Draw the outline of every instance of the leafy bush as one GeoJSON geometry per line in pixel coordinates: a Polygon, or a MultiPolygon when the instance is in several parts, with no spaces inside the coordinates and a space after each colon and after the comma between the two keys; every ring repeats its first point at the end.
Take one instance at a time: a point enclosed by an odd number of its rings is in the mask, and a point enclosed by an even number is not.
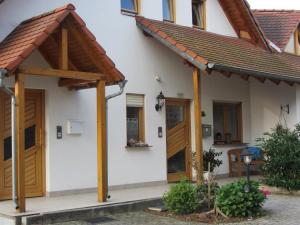
{"type": "Polygon", "coordinates": [[[239,217],[256,216],[260,215],[263,204],[266,198],[265,194],[259,189],[259,183],[254,181],[250,181],[250,190],[247,194],[245,191],[245,187],[248,181],[242,180],[236,182],[222,186],[219,191],[216,197],[216,206],[226,215],[230,217],[239,217]]]}
{"type": "Polygon", "coordinates": [[[262,168],[263,173],[264,177],[264,182],[268,185],[272,186],[281,187],[290,190],[300,190],[300,126],[298,123],[294,130],[287,129],[282,127],[281,125],[277,125],[276,128],[272,129],[271,133],[265,133],[262,138],[257,139],[259,147],[263,148],[263,152],[265,159],[265,163],[262,168]]]}
{"type": "Polygon", "coordinates": [[[214,206],[215,199],[218,192],[219,191],[219,187],[217,183],[215,182],[214,182],[210,184],[207,183],[201,184],[196,187],[199,198],[202,202],[210,208],[214,206]],[[209,184],[210,186],[210,192],[209,189],[209,184]]]}
{"type": "Polygon", "coordinates": [[[184,180],[179,183],[171,187],[170,191],[164,195],[163,200],[165,205],[168,210],[176,214],[182,215],[185,214],[190,214],[194,212],[199,208],[200,204],[200,203],[197,192],[196,187],[187,181],[184,180]]]}

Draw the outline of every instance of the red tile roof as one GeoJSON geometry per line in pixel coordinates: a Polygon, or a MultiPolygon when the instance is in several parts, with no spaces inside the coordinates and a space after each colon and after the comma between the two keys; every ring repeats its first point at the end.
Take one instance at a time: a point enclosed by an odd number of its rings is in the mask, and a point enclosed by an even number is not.
{"type": "Polygon", "coordinates": [[[224,36],[192,28],[154,20],[147,19],[142,17],[137,17],[136,19],[138,27],[168,47],[194,65],[202,69],[205,69],[213,64],[217,67],[221,68],[225,68],[234,72],[248,75],[270,77],[275,77],[282,80],[294,80],[300,81],[300,57],[290,55],[283,53],[272,53],[241,39],[224,36]]]}
{"type": "Polygon", "coordinates": [[[72,67],[76,67],[78,70],[88,72],[99,72],[104,73],[109,76],[108,78],[109,82],[116,82],[124,79],[124,76],[116,69],[114,64],[106,54],[105,50],[97,43],[96,39],[93,35],[87,28],[85,23],[75,11],[75,7],[71,4],[65,6],[32,18],[23,22],[12,31],[0,44],[0,67],[9,71],[13,71],[37,48],[51,65],[56,68],[58,67],[58,61],[59,51],[58,47],[59,39],[58,30],[63,23],[69,31],[69,57],[72,62],[72,67]],[[99,61],[102,68],[89,60],[89,54],[93,54],[94,61],[99,61]],[[86,46],[83,46],[78,43],[78,36],[82,39],[86,46]]]}
{"type": "Polygon", "coordinates": [[[298,26],[300,22],[300,10],[252,10],[261,27],[268,39],[271,41],[283,50],[287,45],[290,38],[295,31],[298,26]]]}

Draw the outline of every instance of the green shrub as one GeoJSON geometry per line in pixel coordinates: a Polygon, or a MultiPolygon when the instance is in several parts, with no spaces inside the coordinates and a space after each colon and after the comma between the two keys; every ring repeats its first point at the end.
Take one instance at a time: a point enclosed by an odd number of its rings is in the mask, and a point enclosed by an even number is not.
{"type": "Polygon", "coordinates": [[[263,204],[266,198],[263,192],[259,190],[259,183],[254,181],[250,181],[250,190],[247,194],[245,191],[245,187],[248,181],[242,180],[236,182],[222,186],[219,191],[216,197],[216,206],[226,215],[230,217],[239,217],[256,216],[260,215],[263,204]]]}
{"type": "Polygon", "coordinates": [[[181,182],[171,187],[170,191],[165,194],[163,198],[164,203],[167,209],[172,212],[179,215],[188,214],[194,213],[199,207],[200,203],[197,192],[196,187],[187,181],[181,181],[181,182]]]}
{"type": "Polygon", "coordinates": [[[263,153],[265,157],[265,163],[262,168],[263,173],[264,177],[264,182],[268,185],[272,186],[281,187],[290,190],[300,190],[300,127],[299,123],[294,130],[284,128],[280,125],[276,126],[276,128],[272,129],[271,133],[265,133],[262,138],[257,139],[259,147],[263,148],[263,153]]]}

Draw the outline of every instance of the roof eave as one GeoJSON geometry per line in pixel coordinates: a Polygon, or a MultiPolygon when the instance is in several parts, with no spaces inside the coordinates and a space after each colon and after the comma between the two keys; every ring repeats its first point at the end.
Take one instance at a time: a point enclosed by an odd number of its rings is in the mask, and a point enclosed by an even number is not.
{"type": "Polygon", "coordinates": [[[148,27],[144,26],[138,22],[137,21],[137,26],[149,35],[150,35],[164,45],[186,60],[193,65],[198,68],[202,71],[206,71],[207,67],[207,64],[202,63],[189,55],[187,53],[183,52],[166,40],[150,29],[148,27]]]}
{"type": "Polygon", "coordinates": [[[255,77],[262,77],[270,79],[274,79],[291,82],[295,82],[300,83],[300,78],[289,76],[272,74],[258,71],[251,70],[237,67],[228,66],[220,64],[214,63],[209,63],[208,66],[209,69],[215,70],[219,70],[228,72],[235,73],[242,75],[249,75],[255,77]]]}

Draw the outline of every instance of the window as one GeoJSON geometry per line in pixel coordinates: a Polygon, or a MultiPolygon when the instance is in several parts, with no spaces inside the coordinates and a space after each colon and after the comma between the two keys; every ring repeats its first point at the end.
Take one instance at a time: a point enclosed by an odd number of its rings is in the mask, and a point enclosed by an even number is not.
{"type": "Polygon", "coordinates": [[[144,97],[143,95],[131,94],[127,94],[126,98],[127,110],[127,145],[129,146],[133,146],[138,143],[143,143],[145,142],[144,133],[144,97]]]}
{"type": "Polygon", "coordinates": [[[194,26],[199,28],[202,29],[206,29],[206,5],[205,0],[192,0],[192,21],[194,26]]]}
{"type": "Polygon", "coordinates": [[[163,18],[165,21],[174,22],[175,22],[175,0],[162,0],[163,2],[163,18]]]}
{"type": "MultiPolygon", "coordinates": [[[[36,126],[34,125],[25,129],[25,150],[27,150],[36,145],[36,126]]],[[[4,161],[11,159],[12,155],[12,137],[10,136],[4,139],[4,161]]]]}
{"type": "Polygon", "coordinates": [[[128,13],[137,14],[139,13],[139,0],[121,0],[121,11],[124,12],[128,13]]]}
{"type": "Polygon", "coordinates": [[[227,144],[242,143],[242,104],[240,103],[230,103],[218,102],[214,102],[213,105],[213,109],[214,139],[214,143],[217,144],[227,144]]]}

